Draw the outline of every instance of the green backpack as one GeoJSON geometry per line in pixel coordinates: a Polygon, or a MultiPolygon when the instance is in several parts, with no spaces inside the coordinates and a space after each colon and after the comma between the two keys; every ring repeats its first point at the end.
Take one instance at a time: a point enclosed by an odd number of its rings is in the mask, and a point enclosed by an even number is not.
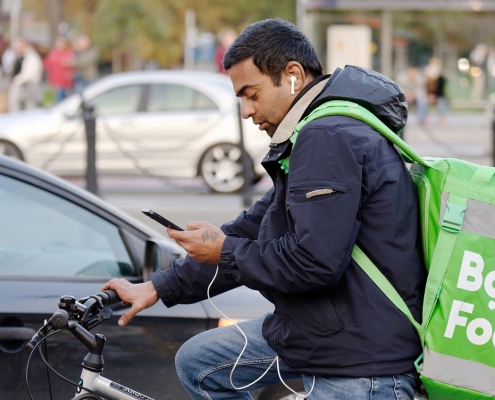
{"type": "MultiPolygon", "coordinates": [[[[424,262],[429,272],[425,290],[421,325],[415,321],[403,300],[386,278],[357,245],[353,248],[352,257],[386,295],[408,318],[417,329],[424,352],[415,363],[416,368],[431,400],[470,400],[495,399],[495,178],[495,168],[476,165],[462,160],[421,157],[372,113],[359,105],[348,101],[335,100],[324,103],[313,111],[297,125],[290,139],[294,146],[299,132],[306,123],[322,117],[336,115],[347,116],[363,121],[379,132],[394,144],[406,162],[411,163],[410,172],[419,196],[422,245],[424,262]]],[[[281,161],[282,167],[288,174],[290,157],[281,161]]]]}

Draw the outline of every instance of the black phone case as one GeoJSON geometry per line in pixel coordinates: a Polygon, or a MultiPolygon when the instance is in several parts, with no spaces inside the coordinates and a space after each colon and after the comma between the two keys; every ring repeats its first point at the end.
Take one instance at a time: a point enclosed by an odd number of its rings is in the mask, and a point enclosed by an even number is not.
{"type": "Polygon", "coordinates": [[[175,224],[160,215],[152,210],[148,209],[143,209],[142,212],[149,217],[166,227],[170,227],[176,230],[180,231],[184,231],[185,230],[181,228],[175,224]]]}

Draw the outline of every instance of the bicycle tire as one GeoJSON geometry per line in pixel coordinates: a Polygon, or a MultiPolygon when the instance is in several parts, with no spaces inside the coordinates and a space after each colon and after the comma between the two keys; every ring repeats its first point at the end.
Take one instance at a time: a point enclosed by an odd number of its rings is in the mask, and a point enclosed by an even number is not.
{"type": "Polygon", "coordinates": [[[89,393],[90,394],[85,394],[79,395],[75,397],[72,399],[70,400],[104,400],[103,398],[97,395],[89,393]]]}

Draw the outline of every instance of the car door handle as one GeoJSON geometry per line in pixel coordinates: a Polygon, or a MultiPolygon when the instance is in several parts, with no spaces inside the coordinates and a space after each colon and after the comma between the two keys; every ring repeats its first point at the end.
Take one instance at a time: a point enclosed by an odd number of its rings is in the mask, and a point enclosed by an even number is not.
{"type": "Polygon", "coordinates": [[[0,327],[0,340],[30,340],[36,332],[34,329],[26,327],[0,327]]]}

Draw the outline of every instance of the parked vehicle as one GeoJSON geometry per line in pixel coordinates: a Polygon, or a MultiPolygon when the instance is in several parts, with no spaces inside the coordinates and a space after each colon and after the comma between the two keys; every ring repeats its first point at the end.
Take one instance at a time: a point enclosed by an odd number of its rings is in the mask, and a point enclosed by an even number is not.
{"type": "MultiPolygon", "coordinates": [[[[236,192],[244,186],[244,178],[241,156],[237,100],[229,78],[221,74],[192,71],[145,71],[114,74],[99,80],[85,89],[83,96],[73,95],[51,109],[40,109],[0,115],[0,153],[26,161],[31,164],[60,176],[83,176],[86,166],[86,141],[81,109],[82,98],[89,105],[94,107],[97,118],[97,167],[100,175],[138,175],[185,178],[202,176],[209,187],[215,192],[236,192]]],[[[247,162],[254,181],[265,174],[260,162],[268,150],[269,137],[249,120],[243,120],[244,142],[249,156],[247,162]]]]}
{"type": "MultiPolygon", "coordinates": [[[[71,295],[77,299],[98,293],[103,283],[114,277],[123,277],[133,282],[141,282],[149,278],[151,272],[160,268],[168,268],[172,259],[184,256],[184,251],[168,238],[139,222],[97,197],[59,178],[9,157],[0,157],[0,398],[22,400],[29,399],[25,386],[25,369],[28,353],[22,348],[34,333],[55,310],[61,295],[71,295]]],[[[98,326],[96,332],[104,334],[108,339],[105,349],[105,377],[121,382],[156,399],[188,399],[177,377],[174,365],[175,353],[183,342],[199,332],[218,326],[220,316],[206,300],[198,304],[181,305],[168,309],[160,302],[136,316],[130,324],[124,328],[118,327],[117,321],[123,309],[120,305],[110,320],[98,326]]],[[[66,331],[47,340],[48,360],[59,372],[77,382],[80,372],[80,363],[87,351],[66,331]]],[[[238,288],[214,298],[215,304],[228,315],[237,319],[255,318],[273,310],[273,306],[257,292],[244,288],[238,288]]],[[[47,398],[48,388],[46,370],[36,353],[30,366],[30,385],[35,399],[47,398]]],[[[50,382],[56,399],[71,399],[75,388],[52,375],[50,382]]],[[[280,385],[255,392],[258,400],[282,399],[289,392],[280,385]]]]}

